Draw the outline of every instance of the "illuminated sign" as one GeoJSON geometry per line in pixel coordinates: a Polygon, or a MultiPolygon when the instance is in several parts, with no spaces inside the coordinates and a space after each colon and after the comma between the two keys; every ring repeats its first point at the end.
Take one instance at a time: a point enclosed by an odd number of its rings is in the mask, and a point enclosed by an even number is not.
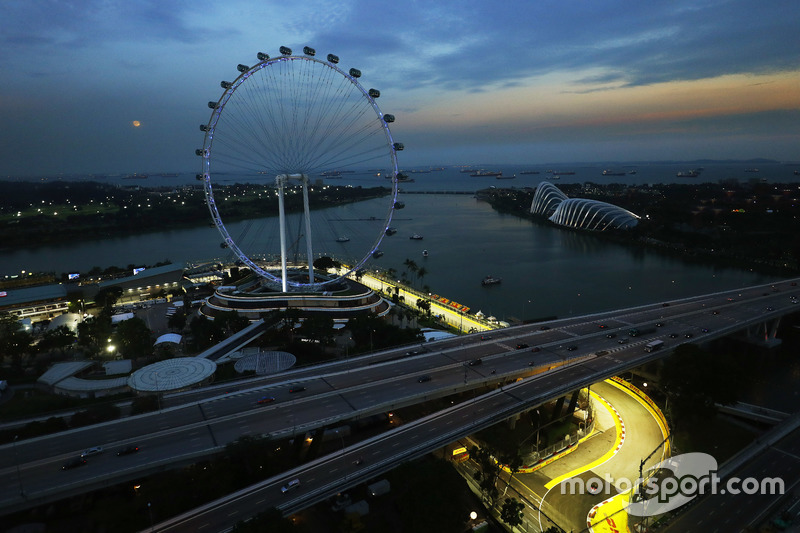
{"type": "Polygon", "coordinates": [[[78,273],[69,273],[68,276],[68,280],[75,280],[79,279],[80,274],[78,273]]]}
{"type": "Polygon", "coordinates": [[[133,271],[133,275],[136,275],[141,272],[145,270],[144,266],[139,268],[134,268],[133,271]]]}
{"type": "Polygon", "coordinates": [[[467,448],[465,447],[461,447],[453,450],[452,454],[455,456],[463,453],[467,453],[467,448]]]}

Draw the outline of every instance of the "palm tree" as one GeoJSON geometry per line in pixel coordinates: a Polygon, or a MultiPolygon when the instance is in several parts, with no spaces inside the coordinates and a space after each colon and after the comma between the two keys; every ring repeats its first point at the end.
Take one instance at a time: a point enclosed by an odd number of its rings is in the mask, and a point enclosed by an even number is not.
{"type": "Polygon", "coordinates": [[[425,267],[421,267],[416,271],[416,275],[420,282],[421,282],[424,277],[428,272],[426,268],[425,267]]]}
{"type": "Polygon", "coordinates": [[[413,260],[407,258],[403,263],[406,268],[407,271],[411,273],[415,273],[417,272],[419,267],[418,266],[413,260]]]}

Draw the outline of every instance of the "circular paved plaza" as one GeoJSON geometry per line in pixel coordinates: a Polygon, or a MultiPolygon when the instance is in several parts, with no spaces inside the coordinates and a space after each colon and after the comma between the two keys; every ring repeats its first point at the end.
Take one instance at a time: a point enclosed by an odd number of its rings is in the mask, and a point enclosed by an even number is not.
{"type": "Polygon", "coordinates": [[[159,392],[172,391],[184,389],[200,383],[212,375],[217,367],[216,363],[205,358],[187,357],[181,357],[158,362],[139,369],[129,377],[128,384],[131,389],[141,392],[159,392]]]}
{"type": "Polygon", "coordinates": [[[291,368],[296,362],[296,357],[287,352],[277,351],[260,351],[259,348],[242,350],[242,357],[236,361],[234,368],[237,372],[242,373],[248,371],[254,371],[258,375],[265,375],[280,372],[291,368]]]}

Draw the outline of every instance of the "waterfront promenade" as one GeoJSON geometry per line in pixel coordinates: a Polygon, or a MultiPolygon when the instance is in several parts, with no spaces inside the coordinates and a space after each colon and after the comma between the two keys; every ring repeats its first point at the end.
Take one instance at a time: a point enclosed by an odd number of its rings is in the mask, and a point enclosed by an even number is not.
{"type": "Polygon", "coordinates": [[[491,330],[502,326],[499,322],[485,320],[463,311],[453,306],[454,302],[444,304],[434,299],[432,294],[424,293],[406,285],[397,280],[390,279],[378,272],[365,272],[363,276],[356,277],[354,273],[349,276],[380,294],[388,301],[392,303],[395,292],[405,305],[413,309],[416,308],[416,303],[420,298],[431,303],[431,315],[438,317],[439,321],[460,331],[466,333],[491,330]]]}

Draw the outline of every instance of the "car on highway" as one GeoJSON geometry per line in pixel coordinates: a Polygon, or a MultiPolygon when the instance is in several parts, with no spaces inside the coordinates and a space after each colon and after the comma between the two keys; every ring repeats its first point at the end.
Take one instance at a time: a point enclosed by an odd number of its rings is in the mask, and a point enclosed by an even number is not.
{"type": "Polygon", "coordinates": [[[534,347],[529,351],[536,353],[534,352],[539,352],[540,350],[540,348],[538,347],[534,347]]]}
{"type": "Polygon", "coordinates": [[[99,454],[103,452],[103,448],[100,446],[96,446],[87,449],[82,452],[81,455],[82,458],[88,457],[99,454]]]}
{"type": "Polygon", "coordinates": [[[424,376],[420,376],[417,380],[418,383],[422,383],[431,381],[431,376],[427,375],[422,375],[424,376]]]}
{"type": "Polygon", "coordinates": [[[566,347],[567,351],[574,351],[578,349],[578,346],[574,345],[573,345],[566,347]]]}
{"type": "Polygon", "coordinates": [[[413,356],[420,355],[427,352],[427,351],[428,350],[420,348],[422,349],[416,349],[408,351],[404,354],[407,356],[413,356]]]}
{"type": "Polygon", "coordinates": [[[138,452],[139,451],[139,447],[135,445],[129,445],[117,451],[117,456],[121,456],[133,454],[138,452]]]}
{"type": "Polygon", "coordinates": [[[684,336],[686,338],[692,338],[693,336],[693,334],[691,333],[685,333],[684,336]]]}
{"type": "Polygon", "coordinates": [[[81,466],[85,465],[88,462],[82,457],[73,457],[62,464],[62,470],[67,470],[81,466]]]}
{"type": "Polygon", "coordinates": [[[516,345],[516,349],[521,349],[528,348],[529,346],[528,344],[524,343],[519,343],[516,345]]]}
{"type": "Polygon", "coordinates": [[[470,360],[468,363],[469,366],[477,366],[482,364],[482,359],[478,358],[479,359],[470,360]]]}
{"type": "Polygon", "coordinates": [[[304,386],[296,386],[289,389],[290,394],[291,393],[297,393],[302,392],[306,390],[306,387],[304,386]]]}
{"type": "Polygon", "coordinates": [[[700,330],[704,333],[708,333],[710,330],[707,328],[703,328],[700,330]]]}
{"type": "Polygon", "coordinates": [[[626,344],[630,341],[629,340],[628,338],[621,338],[617,341],[619,345],[620,344],[626,344]]]}
{"type": "Polygon", "coordinates": [[[544,325],[539,328],[542,332],[543,331],[551,329],[549,326],[544,325]]]}
{"type": "Polygon", "coordinates": [[[260,405],[268,404],[274,402],[276,398],[268,396],[264,396],[260,398],[259,398],[256,403],[260,405]]]}
{"type": "Polygon", "coordinates": [[[300,484],[300,483],[299,479],[293,479],[281,487],[281,491],[284,495],[285,494],[291,490],[297,488],[300,484]]]}
{"type": "Polygon", "coordinates": [[[616,337],[616,333],[610,332],[606,334],[606,338],[614,338],[616,337]]]}
{"type": "Polygon", "coordinates": [[[480,338],[481,341],[487,340],[491,340],[492,338],[492,336],[490,335],[482,335],[480,338]]]}
{"type": "Polygon", "coordinates": [[[671,338],[677,338],[678,336],[678,334],[673,332],[674,333],[670,333],[669,336],[671,338]]]}

